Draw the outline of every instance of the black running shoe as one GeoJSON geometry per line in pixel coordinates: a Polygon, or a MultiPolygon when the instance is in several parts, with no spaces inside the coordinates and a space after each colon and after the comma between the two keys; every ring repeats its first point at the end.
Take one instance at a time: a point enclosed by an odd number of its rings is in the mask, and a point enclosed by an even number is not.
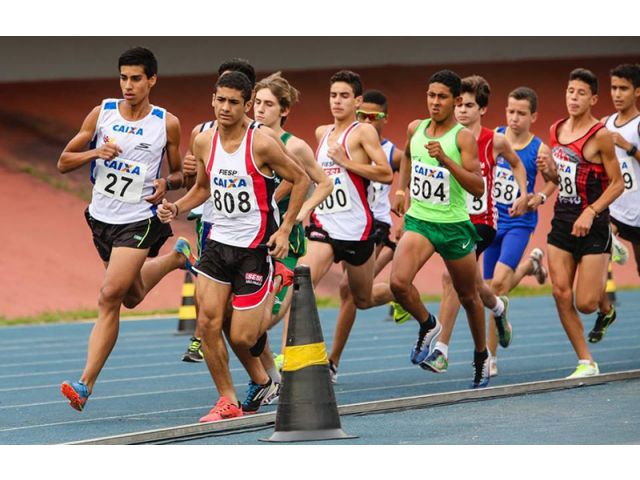
{"type": "Polygon", "coordinates": [[[598,312],[597,318],[593,329],[589,332],[588,339],[589,343],[598,343],[603,339],[606,332],[609,326],[613,324],[616,318],[616,311],[612,304],[611,311],[607,314],[600,312],[598,312]]]}
{"type": "Polygon", "coordinates": [[[484,354],[480,353],[474,352],[474,360],[473,364],[474,370],[474,377],[470,386],[471,389],[484,388],[488,386],[490,378],[490,359],[487,351],[485,350],[484,354]]]}
{"type": "Polygon", "coordinates": [[[190,344],[186,352],[182,357],[182,361],[186,362],[197,363],[204,361],[204,357],[201,348],[201,339],[195,337],[191,337],[190,344]]]}
{"type": "Polygon", "coordinates": [[[278,384],[273,383],[270,378],[267,383],[262,385],[250,381],[245,399],[242,403],[242,411],[245,413],[256,413],[265,400],[273,396],[273,395],[278,389],[278,384]]]}

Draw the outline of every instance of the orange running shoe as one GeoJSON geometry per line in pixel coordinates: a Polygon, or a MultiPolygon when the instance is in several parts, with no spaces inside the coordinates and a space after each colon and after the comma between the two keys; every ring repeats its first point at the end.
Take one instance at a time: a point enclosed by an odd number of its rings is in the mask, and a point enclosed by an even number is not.
{"type": "Polygon", "coordinates": [[[71,383],[66,381],[61,384],[61,392],[69,401],[71,407],[79,411],[82,411],[88,399],[89,395],[87,386],[81,382],[73,382],[71,383]]]}
{"type": "Polygon", "coordinates": [[[243,412],[239,404],[234,404],[227,398],[223,396],[218,401],[214,407],[210,411],[210,412],[199,420],[200,423],[211,422],[243,416],[243,412]]]}

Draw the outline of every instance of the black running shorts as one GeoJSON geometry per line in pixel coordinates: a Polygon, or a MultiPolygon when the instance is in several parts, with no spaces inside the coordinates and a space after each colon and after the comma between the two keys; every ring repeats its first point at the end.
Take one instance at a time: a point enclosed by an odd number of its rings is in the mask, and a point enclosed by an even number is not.
{"type": "Polygon", "coordinates": [[[349,241],[332,239],[326,231],[312,224],[305,228],[307,238],[311,241],[316,241],[324,243],[328,243],[332,247],[334,256],[334,263],[338,263],[342,261],[354,266],[359,266],[365,263],[370,258],[374,251],[375,247],[375,240],[374,236],[370,236],[368,240],[360,241],[349,241]]]}
{"type": "Polygon", "coordinates": [[[584,237],[577,237],[571,234],[573,227],[573,222],[569,222],[554,218],[551,223],[551,230],[547,238],[547,243],[558,248],[572,253],[574,260],[579,261],[584,255],[599,254],[609,254],[611,251],[611,230],[609,224],[599,225],[593,225],[588,234],[584,237]]]}

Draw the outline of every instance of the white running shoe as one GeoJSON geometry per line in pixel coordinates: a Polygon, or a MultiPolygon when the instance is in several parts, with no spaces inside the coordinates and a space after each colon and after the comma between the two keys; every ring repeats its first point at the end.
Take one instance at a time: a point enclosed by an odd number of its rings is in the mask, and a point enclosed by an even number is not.
{"type": "Polygon", "coordinates": [[[498,357],[490,356],[489,358],[490,366],[489,364],[489,369],[490,377],[494,377],[498,375],[497,358],[498,357]]]}
{"type": "Polygon", "coordinates": [[[620,265],[624,265],[628,260],[629,255],[628,250],[618,239],[613,233],[611,237],[612,241],[612,247],[611,249],[612,261],[620,265]]]}
{"type": "Polygon", "coordinates": [[[538,248],[534,248],[531,252],[529,256],[532,261],[533,265],[533,270],[530,274],[535,276],[539,284],[543,285],[546,281],[548,274],[547,270],[542,263],[542,258],[544,257],[544,253],[542,249],[538,248]]]}

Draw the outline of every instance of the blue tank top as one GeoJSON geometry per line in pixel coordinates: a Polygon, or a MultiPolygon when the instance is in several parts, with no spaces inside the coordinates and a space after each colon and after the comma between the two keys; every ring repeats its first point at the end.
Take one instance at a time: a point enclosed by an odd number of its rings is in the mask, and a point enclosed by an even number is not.
{"type": "MultiPolygon", "coordinates": [[[[536,227],[538,219],[538,215],[537,211],[525,213],[524,215],[514,218],[510,216],[508,211],[512,204],[496,202],[498,217],[497,225],[499,231],[509,230],[516,227],[528,228],[532,230],[536,227]]],[[[531,139],[525,147],[516,151],[525,168],[527,176],[527,193],[533,193],[537,174],[536,158],[539,150],[543,142],[539,137],[532,135],[531,139]]],[[[511,169],[509,162],[500,155],[496,160],[496,178],[494,181],[494,197],[500,188],[498,177],[503,170],[499,170],[499,168],[508,170],[510,175],[511,169]]],[[[495,129],[499,133],[505,134],[507,127],[503,126],[495,129]]],[[[515,183],[513,178],[509,179],[505,179],[515,183]]]]}

